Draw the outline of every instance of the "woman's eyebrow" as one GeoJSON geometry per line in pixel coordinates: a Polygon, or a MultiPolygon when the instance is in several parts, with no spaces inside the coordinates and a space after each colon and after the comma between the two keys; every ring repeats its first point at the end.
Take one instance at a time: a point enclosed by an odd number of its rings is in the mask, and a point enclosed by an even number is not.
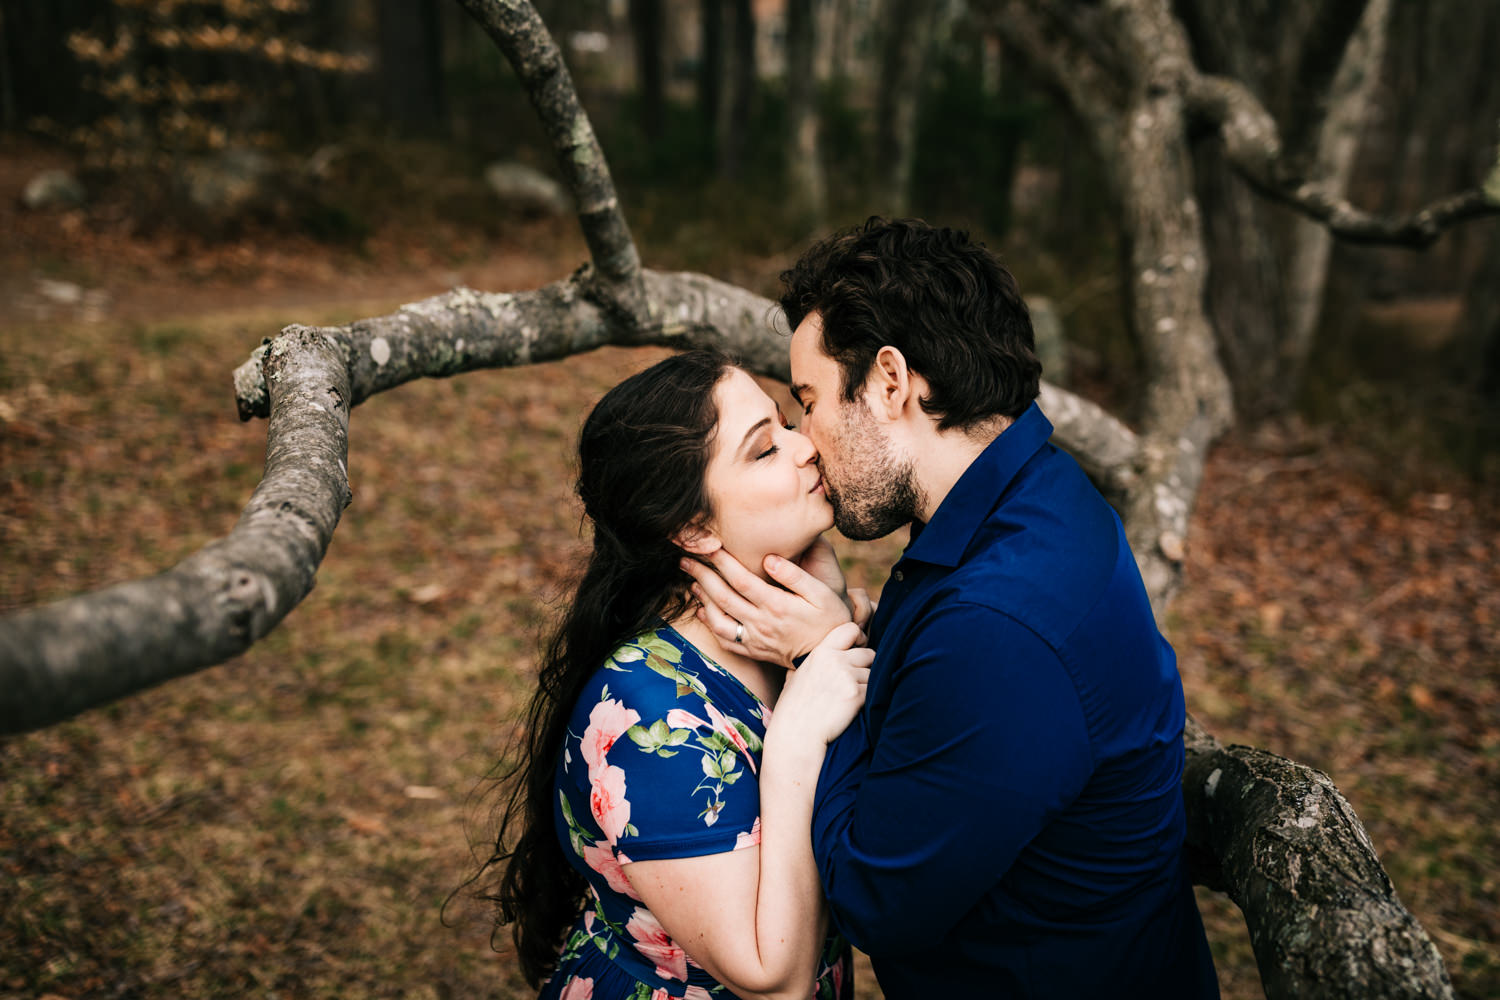
{"type": "Polygon", "coordinates": [[[738,451],[742,454],[746,451],[752,438],[763,428],[771,423],[771,417],[765,417],[758,421],[749,428],[743,438],[738,451]]]}

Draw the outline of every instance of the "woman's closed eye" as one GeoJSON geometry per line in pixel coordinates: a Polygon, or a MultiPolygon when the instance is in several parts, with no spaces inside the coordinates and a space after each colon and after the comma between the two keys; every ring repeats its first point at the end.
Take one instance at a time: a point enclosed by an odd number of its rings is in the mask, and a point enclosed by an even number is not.
{"type": "MultiPolygon", "coordinates": [[[[767,458],[777,454],[781,447],[773,440],[770,445],[754,457],[757,460],[767,458]]],[[[781,426],[788,431],[796,432],[796,426],[782,417],[781,426]]]]}

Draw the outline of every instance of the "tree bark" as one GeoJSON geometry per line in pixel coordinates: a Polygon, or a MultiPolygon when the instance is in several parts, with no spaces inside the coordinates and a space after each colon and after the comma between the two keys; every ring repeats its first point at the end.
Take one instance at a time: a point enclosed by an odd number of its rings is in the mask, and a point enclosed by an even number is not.
{"type": "Polygon", "coordinates": [[[1195,871],[1195,881],[1228,893],[1245,914],[1266,996],[1316,1000],[1400,1000],[1454,996],[1443,959],[1426,933],[1400,902],[1366,832],[1352,808],[1325,774],[1252,747],[1221,745],[1192,722],[1187,735],[1188,758],[1183,780],[1192,857],[1213,859],[1195,871]]]}
{"type": "Polygon", "coordinates": [[[260,351],[269,415],[266,472],[231,533],[161,574],[12,614],[0,622],[0,734],[35,729],[235,656],[269,632],[312,590],[316,571],[349,498],[346,462],[349,412],[352,398],[346,361],[335,344],[315,331],[292,327],[260,351]]]}
{"type": "Polygon", "coordinates": [[[821,227],[827,212],[827,197],[821,154],[821,117],[818,106],[818,82],[815,66],[816,32],[812,0],[789,0],[787,7],[786,43],[787,51],[786,92],[788,149],[787,182],[788,194],[800,226],[811,230],[821,227]]]}

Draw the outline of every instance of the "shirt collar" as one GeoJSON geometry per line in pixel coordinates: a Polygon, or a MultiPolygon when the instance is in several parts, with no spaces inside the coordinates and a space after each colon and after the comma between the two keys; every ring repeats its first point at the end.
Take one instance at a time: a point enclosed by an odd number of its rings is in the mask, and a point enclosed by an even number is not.
{"type": "Polygon", "coordinates": [[[913,523],[912,539],[905,552],[906,557],[933,564],[951,567],[957,566],[979,526],[995,507],[998,500],[1022,468],[1049,440],[1054,428],[1034,401],[1029,408],[978,455],[947,494],[927,524],[913,523]]]}

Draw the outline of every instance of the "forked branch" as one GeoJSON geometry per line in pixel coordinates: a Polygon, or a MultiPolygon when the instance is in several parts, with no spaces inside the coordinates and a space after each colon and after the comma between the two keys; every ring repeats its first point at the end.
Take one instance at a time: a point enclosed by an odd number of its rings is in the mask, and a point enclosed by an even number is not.
{"type": "Polygon", "coordinates": [[[1440,199],[1406,216],[1379,215],[1360,209],[1299,171],[1284,158],[1277,123],[1256,97],[1241,82],[1223,77],[1204,75],[1194,78],[1187,95],[1188,112],[1201,123],[1216,128],[1223,140],[1228,160],[1238,174],[1257,191],[1324,225],[1334,236],[1352,243],[1426,249],[1447,230],[1466,221],[1500,214],[1500,151],[1484,185],[1440,199]]]}

